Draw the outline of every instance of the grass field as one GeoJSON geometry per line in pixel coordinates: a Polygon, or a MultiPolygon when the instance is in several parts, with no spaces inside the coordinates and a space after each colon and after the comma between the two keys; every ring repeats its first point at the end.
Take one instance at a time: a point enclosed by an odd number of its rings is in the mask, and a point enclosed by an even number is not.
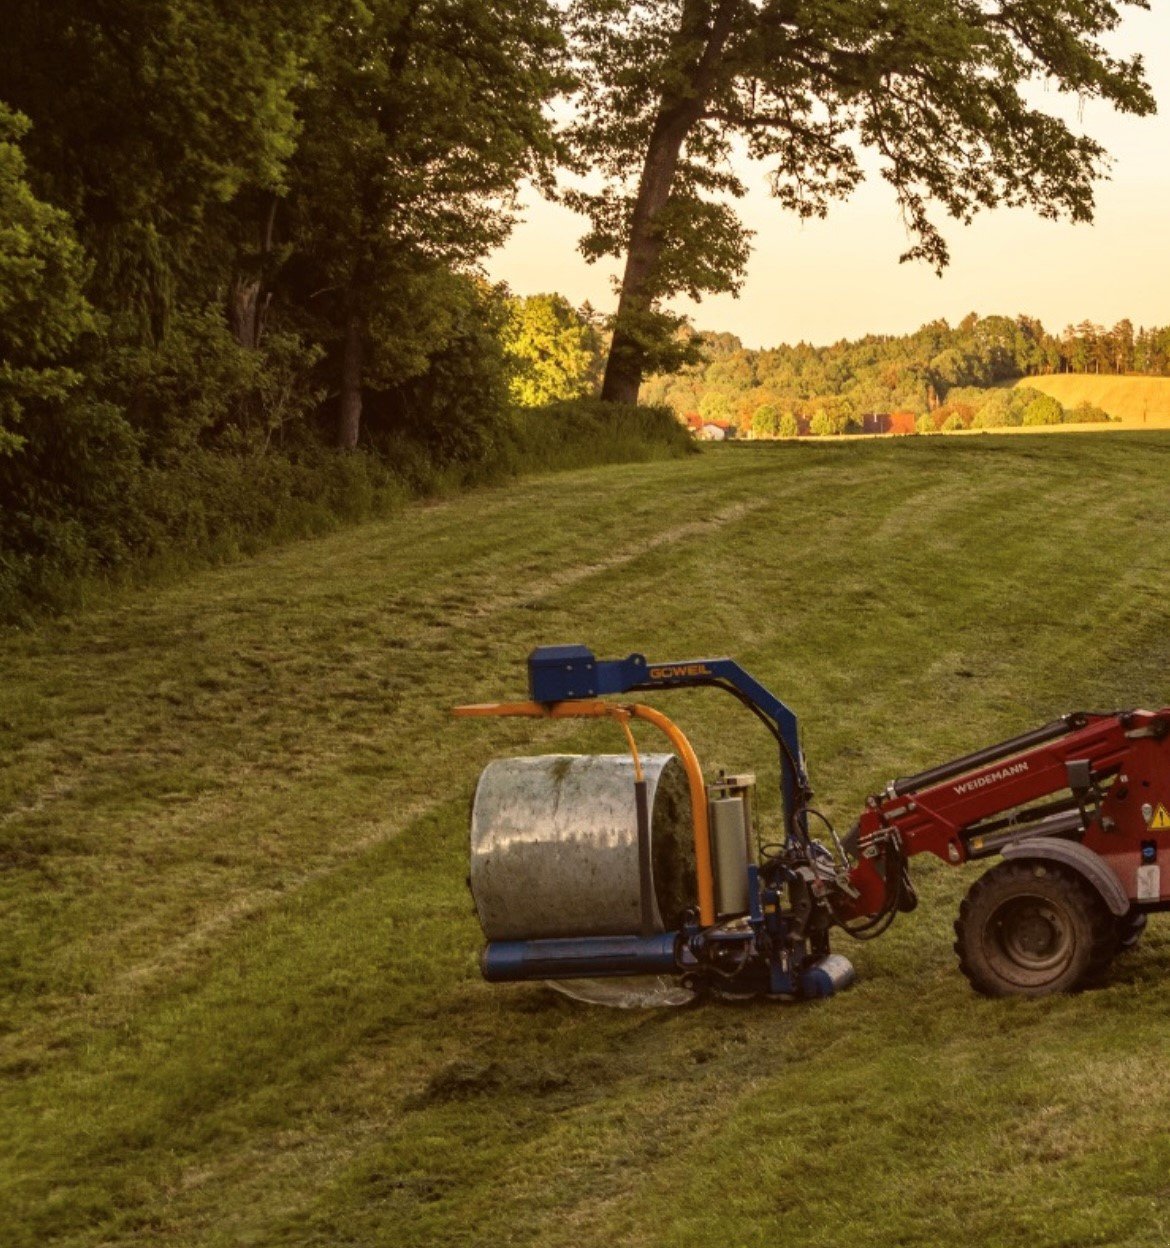
{"type": "MultiPolygon", "coordinates": [[[[677,1012],[606,1012],[572,1004],[540,986],[489,988],[476,977],[479,936],[464,883],[467,803],[480,766],[497,754],[622,748],[602,725],[452,722],[450,703],[524,694],[524,654],[537,642],[586,640],[603,655],[735,656],[800,711],[821,805],[846,824],[866,793],[899,775],[1075,709],[1170,702],[1169,434],[760,445],[711,451],[687,461],[586,470],[469,495],[266,555],[0,641],[0,972],[1,978],[0,1245],[145,1245],[808,1246],[1164,1246],[1170,1239],[1170,920],[1159,921],[1099,991],[1040,1002],[979,1000],[954,968],[949,924],[977,870],[917,863],[923,904],[879,943],[852,948],[860,983],[833,1001],[800,1007],[710,1005],[677,1012]]],[[[683,723],[706,764],[772,773],[767,739],[729,698],[699,691],[656,699],[683,723]]]]}
{"type": "Polygon", "coordinates": [[[1036,389],[1053,397],[1070,410],[1086,402],[1103,409],[1127,428],[1170,429],[1170,377],[1140,376],[1116,376],[1085,374],[1054,374],[1023,378],[1016,385],[1036,389]]]}

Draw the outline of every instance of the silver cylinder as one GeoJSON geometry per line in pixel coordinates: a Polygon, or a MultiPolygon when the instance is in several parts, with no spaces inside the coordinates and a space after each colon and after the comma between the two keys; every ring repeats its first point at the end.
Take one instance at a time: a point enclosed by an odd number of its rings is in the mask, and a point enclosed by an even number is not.
{"type": "MultiPolygon", "coordinates": [[[[551,755],[493,761],[484,769],[477,786],[471,814],[470,884],[481,926],[488,941],[633,934],[639,931],[641,917],[638,842],[633,763],[630,755],[551,755]]],[[[684,769],[672,754],[642,755],[650,811],[654,929],[661,932],[672,927],[681,911],[695,904],[694,850],[689,795],[684,769]]]]}
{"type": "Polygon", "coordinates": [[[749,887],[748,870],[749,850],[748,827],[743,796],[715,798],[709,801],[709,818],[715,873],[715,892],[716,910],[719,917],[745,915],[749,908],[749,887]]]}

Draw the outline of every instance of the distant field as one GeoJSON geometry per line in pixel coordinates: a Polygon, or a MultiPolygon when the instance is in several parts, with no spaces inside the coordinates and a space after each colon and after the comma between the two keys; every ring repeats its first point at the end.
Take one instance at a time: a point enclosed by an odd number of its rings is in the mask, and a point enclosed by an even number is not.
{"type": "Polygon", "coordinates": [[[1129,427],[1170,428],[1170,377],[1128,376],[1102,376],[1091,374],[1057,374],[1022,378],[1016,385],[1030,387],[1054,397],[1068,409],[1086,402],[1098,406],[1129,427]]]}
{"type": "MultiPolygon", "coordinates": [[[[466,887],[468,802],[480,767],[498,755],[625,748],[609,724],[452,721],[451,704],[524,695],[526,651],[538,643],[588,641],[604,656],[733,654],[800,713],[819,805],[844,827],[878,785],[1076,709],[1170,701],[1170,545],[1164,539],[1170,432],[1120,432],[1045,440],[997,436],[801,442],[713,449],[680,461],[585,470],[467,494],[149,590],[0,640],[0,1237],[2,1248],[1081,1248],[1165,1248],[1170,1241],[1170,916],[1160,916],[1099,990],[1042,1001],[978,999],[954,966],[952,918],[979,870],[914,860],[923,904],[872,945],[835,944],[858,965],[858,985],[831,1002],[621,1012],[575,1005],[540,985],[489,987],[476,971],[481,940],[466,887]]],[[[777,826],[774,747],[734,699],[696,691],[648,697],[687,729],[706,768],[757,772],[764,835],[777,826]]]]}

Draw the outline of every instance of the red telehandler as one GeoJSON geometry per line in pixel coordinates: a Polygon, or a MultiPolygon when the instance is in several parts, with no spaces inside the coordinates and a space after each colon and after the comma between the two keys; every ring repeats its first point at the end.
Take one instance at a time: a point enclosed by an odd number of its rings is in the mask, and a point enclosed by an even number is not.
{"type": "Polygon", "coordinates": [[[854,827],[841,838],[813,804],[794,713],[730,658],[651,663],[638,653],[621,660],[599,660],[584,645],[537,648],[529,658],[529,700],[456,708],[460,716],[610,719],[624,731],[628,754],[588,756],[559,755],[497,760],[481,774],[472,811],[470,885],[487,942],[480,964],[492,982],[668,975],[694,993],[793,1000],[830,995],[853,982],[851,963],[829,949],[833,930],[859,940],[876,938],[917,902],[908,861],[925,851],[952,865],[999,857],[969,890],[954,926],[960,968],[977,990],[990,995],[1037,996],[1079,988],[1103,973],[1115,955],[1139,941],[1148,913],[1170,907],[1170,881],[1161,881],[1161,852],[1170,849],[1170,710],[1070,713],[1042,727],[891,783],[868,800],[854,827]],[[719,688],[735,696],[774,736],[779,753],[783,836],[775,845],[757,843],[752,810],[753,777],[721,775],[707,784],[686,736],[659,710],[637,703],[605,701],[607,695],[687,687],[719,688]],[[640,720],[661,729],[674,747],[671,754],[641,754],[630,726],[640,720]]]}

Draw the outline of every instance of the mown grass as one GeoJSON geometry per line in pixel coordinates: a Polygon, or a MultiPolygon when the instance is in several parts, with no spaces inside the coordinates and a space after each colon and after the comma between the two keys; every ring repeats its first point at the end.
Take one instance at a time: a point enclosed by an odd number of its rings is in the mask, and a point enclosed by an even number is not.
{"type": "MultiPolygon", "coordinates": [[[[998,439],[730,447],[684,461],[577,471],[418,507],[0,640],[1,967],[0,1243],[7,1245],[814,1245],[1164,1245],[1170,1238],[1170,1086],[1162,1075],[1170,1016],[1170,939],[1161,920],[1098,992],[1041,1002],[978,1000],[955,970],[949,928],[960,897],[978,871],[916,863],[924,904],[880,942],[854,949],[859,985],[826,1004],[621,1013],[579,1007],[538,986],[490,988],[477,979],[478,932],[464,884],[467,801],[480,766],[501,753],[621,748],[604,726],[451,722],[451,703],[523,694],[525,652],[538,642],[585,640],[607,655],[734,655],[800,711],[820,804],[843,822],[885,780],[1075,708],[1170,701],[1170,545],[1164,540],[1170,434],[998,439]]],[[[767,741],[729,698],[693,691],[655,700],[684,724],[706,764],[772,772],[767,741]]]]}
{"type": "Polygon", "coordinates": [[[21,625],[70,609],[98,606],[111,593],[174,581],[199,570],[364,521],[389,518],[411,501],[443,498],[478,486],[497,485],[523,475],[683,457],[696,451],[692,438],[666,407],[604,404],[592,399],[580,399],[493,414],[482,428],[463,429],[464,444],[439,450],[420,434],[385,435],[375,447],[345,453],[310,444],[291,455],[281,450],[245,455],[207,449],[189,451],[171,463],[149,466],[106,465],[104,507],[88,507],[83,498],[58,497],[48,484],[24,500],[6,500],[8,514],[0,512],[0,626],[21,625]]]}

